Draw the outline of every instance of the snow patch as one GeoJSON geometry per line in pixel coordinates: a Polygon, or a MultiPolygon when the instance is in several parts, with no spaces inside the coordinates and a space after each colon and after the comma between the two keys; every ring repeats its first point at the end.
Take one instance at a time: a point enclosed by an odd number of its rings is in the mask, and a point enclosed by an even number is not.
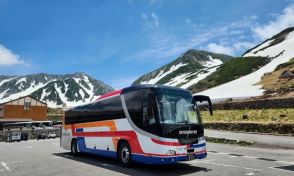
{"type": "Polygon", "coordinates": [[[14,78],[5,79],[0,82],[0,87],[5,83],[10,81],[16,78],[19,78],[17,77],[12,77],[14,78]]]}
{"type": "Polygon", "coordinates": [[[36,84],[33,88],[32,85],[28,88],[25,90],[21,92],[10,95],[10,96],[3,99],[1,97],[0,102],[1,103],[5,102],[16,99],[20,97],[23,97],[29,95],[35,91],[45,86],[51,82],[56,80],[53,80],[51,81],[44,83],[46,84],[42,83],[36,84]]]}
{"type": "Polygon", "coordinates": [[[214,72],[215,72],[219,65],[221,65],[223,62],[219,59],[215,58],[217,59],[212,58],[210,55],[208,56],[209,60],[203,63],[203,66],[206,67],[206,68],[198,70],[197,72],[193,73],[185,73],[175,77],[176,78],[171,79],[168,83],[165,83],[165,85],[173,86],[182,85],[179,87],[183,88],[187,88],[197,83],[201,80],[206,78],[208,76],[214,72]],[[188,78],[193,75],[197,75],[197,77],[190,80],[188,78]]]}
{"type": "Polygon", "coordinates": [[[154,84],[156,83],[161,79],[167,75],[175,71],[181,67],[187,65],[186,62],[184,65],[182,62],[176,65],[172,65],[169,70],[165,72],[163,71],[165,68],[161,70],[159,74],[154,78],[149,80],[150,81],[144,81],[140,83],[143,84],[154,84]]]}
{"type": "Polygon", "coordinates": [[[16,85],[18,85],[20,83],[28,81],[26,80],[28,79],[24,77],[24,78],[19,79],[15,84],[16,85]]]}

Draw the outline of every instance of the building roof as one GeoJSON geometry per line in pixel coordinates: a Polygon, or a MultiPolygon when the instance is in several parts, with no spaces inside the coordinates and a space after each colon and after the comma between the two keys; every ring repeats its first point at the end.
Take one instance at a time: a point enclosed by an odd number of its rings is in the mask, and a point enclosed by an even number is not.
{"type": "Polygon", "coordinates": [[[6,104],[11,102],[14,101],[24,98],[29,97],[47,106],[47,104],[46,103],[36,99],[33,97],[29,95],[21,97],[20,97],[16,99],[10,100],[6,102],[0,103],[0,105],[6,104]]]}

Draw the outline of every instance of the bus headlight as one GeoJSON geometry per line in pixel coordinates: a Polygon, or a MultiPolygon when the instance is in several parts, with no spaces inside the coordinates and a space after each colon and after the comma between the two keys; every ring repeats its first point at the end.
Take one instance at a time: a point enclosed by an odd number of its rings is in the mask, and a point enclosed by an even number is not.
{"type": "Polygon", "coordinates": [[[176,155],[176,151],[172,150],[168,150],[166,154],[169,155],[176,155]]]}
{"type": "Polygon", "coordinates": [[[199,143],[200,141],[204,141],[205,139],[205,137],[203,136],[201,137],[198,138],[199,143]]]}

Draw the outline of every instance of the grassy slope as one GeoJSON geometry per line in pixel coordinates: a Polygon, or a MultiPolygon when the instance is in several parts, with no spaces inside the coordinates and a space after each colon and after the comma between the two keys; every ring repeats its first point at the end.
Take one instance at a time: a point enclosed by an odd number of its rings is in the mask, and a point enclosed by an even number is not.
{"type": "Polygon", "coordinates": [[[243,110],[218,110],[214,111],[214,115],[210,116],[208,112],[204,111],[202,113],[203,122],[247,122],[268,123],[294,123],[294,109],[292,108],[288,108],[284,109],[269,109],[251,110],[247,109],[243,110]],[[243,120],[242,118],[243,114],[247,114],[249,116],[248,120],[243,120]]]}
{"type": "Polygon", "coordinates": [[[195,93],[204,90],[223,84],[228,82],[246,75],[254,71],[267,64],[270,60],[270,59],[262,57],[249,57],[241,58],[237,57],[227,62],[222,65],[213,73],[203,80],[202,80],[195,85],[189,88],[190,89],[195,93]]]}

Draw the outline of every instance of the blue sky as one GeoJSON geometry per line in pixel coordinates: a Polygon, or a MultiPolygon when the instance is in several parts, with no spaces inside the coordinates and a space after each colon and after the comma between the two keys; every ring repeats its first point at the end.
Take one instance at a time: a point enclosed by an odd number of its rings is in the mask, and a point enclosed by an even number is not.
{"type": "Polygon", "coordinates": [[[287,27],[294,26],[294,0],[174,0],[66,0],[0,0],[0,75],[19,75],[44,72],[45,73],[62,74],[78,72],[84,72],[117,88],[126,86],[139,76],[155,69],[175,59],[188,49],[199,49],[239,56],[249,48],[287,27]]]}

